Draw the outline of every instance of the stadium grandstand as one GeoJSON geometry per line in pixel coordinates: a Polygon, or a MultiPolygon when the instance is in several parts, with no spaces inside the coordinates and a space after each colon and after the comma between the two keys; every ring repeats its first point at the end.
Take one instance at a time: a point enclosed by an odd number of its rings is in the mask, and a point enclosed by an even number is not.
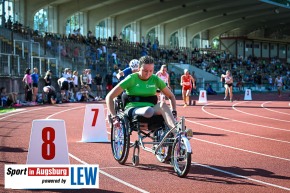
{"type": "MultiPolygon", "coordinates": [[[[23,77],[27,68],[38,68],[40,77],[39,87],[43,88],[44,84],[43,78],[48,70],[52,72],[53,80],[52,84],[58,89],[57,80],[66,68],[82,73],[83,69],[91,69],[93,78],[97,73],[102,75],[103,79],[112,71],[125,68],[131,59],[138,58],[145,55],[152,55],[156,61],[156,71],[164,64],[168,65],[168,71],[174,71],[178,83],[184,68],[188,68],[197,78],[198,88],[204,88],[207,83],[211,83],[215,91],[222,92],[220,77],[227,70],[231,70],[235,81],[235,91],[239,91],[243,87],[249,87],[256,91],[272,91],[276,88],[269,84],[269,77],[283,76],[284,89],[290,89],[290,0],[245,0],[241,1],[223,0],[104,0],[1,0],[0,5],[0,87],[4,86],[10,92],[24,93],[23,77]]],[[[103,85],[105,90],[105,81],[103,85]]]]}

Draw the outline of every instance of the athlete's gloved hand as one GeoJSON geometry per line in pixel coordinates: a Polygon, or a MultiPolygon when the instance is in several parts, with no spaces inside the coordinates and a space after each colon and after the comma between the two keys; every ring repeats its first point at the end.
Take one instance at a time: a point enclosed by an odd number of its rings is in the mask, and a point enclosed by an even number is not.
{"type": "Polygon", "coordinates": [[[112,125],[116,128],[119,128],[120,126],[120,119],[118,115],[113,115],[115,116],[111,116],[111,122],[114,124],[112,125]]]}

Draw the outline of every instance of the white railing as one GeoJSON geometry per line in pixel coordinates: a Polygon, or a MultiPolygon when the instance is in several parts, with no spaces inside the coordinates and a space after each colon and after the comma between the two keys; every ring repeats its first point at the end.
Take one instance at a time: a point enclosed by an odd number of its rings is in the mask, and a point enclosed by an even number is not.
{"type": "Polygon", "coordinates": [[[37,49],[36,51],[38,52],[34,52],[38,54],[39,57],[40,55],[40,43],[38,42],[29,41],[21,40],[14,40],[13,42],[14,52],[13,52],[15,55],[16,51],[16,43],[19,42],[21,43],[22,53],[22,58],[25,58],[24,53],[25,55],[25,43],[27,48],[31,47],[30,48],[30,51],[33,52],[33,44],[36,44],[37,45],[37,49]]]}
{"type": "Polygon", "coordinates": [[[51,69],[51,62],[55,62],[56,75],[57,74],[59,73],[58,65],[58,61],[57,58],[48,57],[32,56],[31,57],[31,67],[29,68],[33,69],[35,66],[34,67],[35,63],[34,65],[34,59],[38,59],[39,61],[39,67],[38,65],[39,73],[40,75],[44,75],[42,71],[43,63],[43,61],[47,60],[47,68],[45,69],[51,69]]]}
{"type": "Polygon", "coordinates": [[[4,53],[0,53],[1,60],[3,60],[2,56],[3,57],[7,57],[7,65],[4,64],[4,62],[1,62],[0,75],[7,75],[12,76],[10,75],[15,75],[15,73],[12,73],[11,70],[12,69],[11,64],[12,61],[11,60],[12,57],[16,57],[17,59],[17,75],[21,74],[20,73],[20,59],[19,55],[10,54],[4,53]]]}

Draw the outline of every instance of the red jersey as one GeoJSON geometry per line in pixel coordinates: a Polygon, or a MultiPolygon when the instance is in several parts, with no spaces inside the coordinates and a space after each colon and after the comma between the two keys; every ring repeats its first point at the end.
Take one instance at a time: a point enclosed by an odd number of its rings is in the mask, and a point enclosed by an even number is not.
{"type": "Polygon", "coordinates": [[[189,90],[190,89],[191,91],[192,88],[191,75],[184,75],[181,77],[182,81],[183,85],[182,83],[183,90],[189,90]]]}

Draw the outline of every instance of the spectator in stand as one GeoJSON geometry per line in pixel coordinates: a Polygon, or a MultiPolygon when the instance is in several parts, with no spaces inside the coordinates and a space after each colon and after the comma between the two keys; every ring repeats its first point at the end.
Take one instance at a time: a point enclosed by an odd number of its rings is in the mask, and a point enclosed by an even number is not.
{"type": "Polygon", "coordinates": [[[54,87],[52,86],[47,86],[43,87],[44,94],[45,92],[47,96],[47,100],[48,104],[53,104],[53,105],[57,103],[56,92],[54,87]]]}
{"type": "Polygon", "coordinates": [[[24,76],[22,81],[24,82],[25,96],[25,100],[29,102],[33,101],[32,100],[32,85],[31,70],[30,68],[27,68],[25,72],[25,76],[24,76]]]}
{"type": "Polygon", "coordinates": [[[115,65],[114,70],[112,77],[112,87],[115,87],[118,83],[119,81],[117,77],[118,71],[117,65],[116,67],[115,65]]]}
{"type": "Polygon", "coordinates": [[[213,90],[211,85],[208,83],[207,86],[206,90],[208,95],[216,95],[217,94],[216,91],[213,90]]]}
{"type": "Polygon", "coordinates": [[[32,81],[32,91],[33,95],[32,100],[35,104],[37,102],[38,86],[39,79],[38,70],[39,69],[35,68],[33,70],[33,74],[31,75],[32,81]]]}
{"type": "Polygon", "coordinates": [[[113,76],[111,71],[108,71],[110,72],[106,75],[105,79],[106,85],[106,95],[111,89],[112,91],[113,85],[112,87],[112,82],[113,76]]]}
{"type": "Polygon", "coordinates": [[[239,91],[243,91],[244,89],[244,85],[242,80],[239,80],[236,85],[236,87],[237,87],[239,91]]]}
{"type": "Polygon", "coordinates": [[[85,86],[82,86],[76,96],[77,96],[77,100],[80,101],[95,101],[96,99],[96,98],[91,91],[90,87],[87,85],[83,85],[85,86]]]}
{"type": "Polygon", "coordinates": [[[115,50],[111,55],[113,60],[113,64],[118,64],[117,59],[117,50],[115,50]]]}
{"type": "Polygon", "coordinates": [[[174,72],[172,70],[170,73],[170,77],[169,75],[170,79],[170,83],[171,89],[173,93],[174,94],[175,94],[175,90],[176,80],[176,76],[174,72]]]}
{"type": "Polygon", "coordinates": [[[237,81],[236,87],[237,87],[239,91],[244,91],[244,83],[242,75],[240,75],[242,74],[238,75],[238,83],[237,81]]]}
{"type": "Polygon", "coordinates": [[[272,76],[269,76],[268,80],[268,84],[269,84],[268,90],[273,90],[274,88],[273,80],[272,76]]]}
{"type": "Polygon", "coordinates": [[[74,47],[73,54],[73,58],[75,63],[79,62],[78,61],[79,55],[79,48],[78,47],[74,47]]]}
{"type": "Polygon", "coordinates": [[[100,76],[100,72],[99,74],[98,72],[94,78],[94,82],[96,85],[97,95],[98,99],[97,97],[96,100],[102,100],[103,95],[102,80],[102,76],[100,76]]]}
{"type": "Polygon", "coordinates": [[[197,84],[197,79],[195,73],[195,71],[193,71],[192,74],[192,76],[194,80],[194,82],[192,82],[192,87],[191,94],[194,95],[199,95],[197,91],[197,86],[196,88],[197,84]]]}
{"type": "Polygon", "coordinates": [[[88,92],[85,88],[86,85],[82,86],[81,87],[78,92],[77,91],[76,97],[78,101],[88,101],[89,97],[88,96],[88,92]]]}
{"type": "Polygon", "coordinates": [[[195,85],[195,81],[193,77],[190,74],[188,69],[184,69],[184,75],[181,76],[181,81],[180,85],[182,86],[182,96],[184,103],[184,107],[188,106],[190,101],[190,96],[192,88],[194,88],[196,87],[192,85],[195,85]]]}
{"type": "Polygon", "coordinates": [[[45,83],[45,86],[51,86],[52,75],[52,71],[50,70],[48,70],[45,75],[44,79],[45,83]]]}
{"type": "Polygon", "coordinates": [[[278,75],[275,80],[275,83],[277,87],[278,95],[280,98],[282,95],[283,80],[282,77],[279,75],[278,75]]]}
{"type": "Polygon", "coordinates": [[[221,79],[222,83],[224,79],[225,85],[224,84],[225,89],[225,95],[224,100],[226,100],[228,96],[229,93],[230,97],[230,101],[233,102],[233,78],[230,71],[228,70],[227,69],[226,74],[222,74],[221,77],[221,79]]]}
{"type": "Polygon", "coordinates": [[[257,90],[261,91],[262,79],[262,75],[259,73],[258,73],[255,78],[256,80],[255,81],[257,84],[257,90]]]}

